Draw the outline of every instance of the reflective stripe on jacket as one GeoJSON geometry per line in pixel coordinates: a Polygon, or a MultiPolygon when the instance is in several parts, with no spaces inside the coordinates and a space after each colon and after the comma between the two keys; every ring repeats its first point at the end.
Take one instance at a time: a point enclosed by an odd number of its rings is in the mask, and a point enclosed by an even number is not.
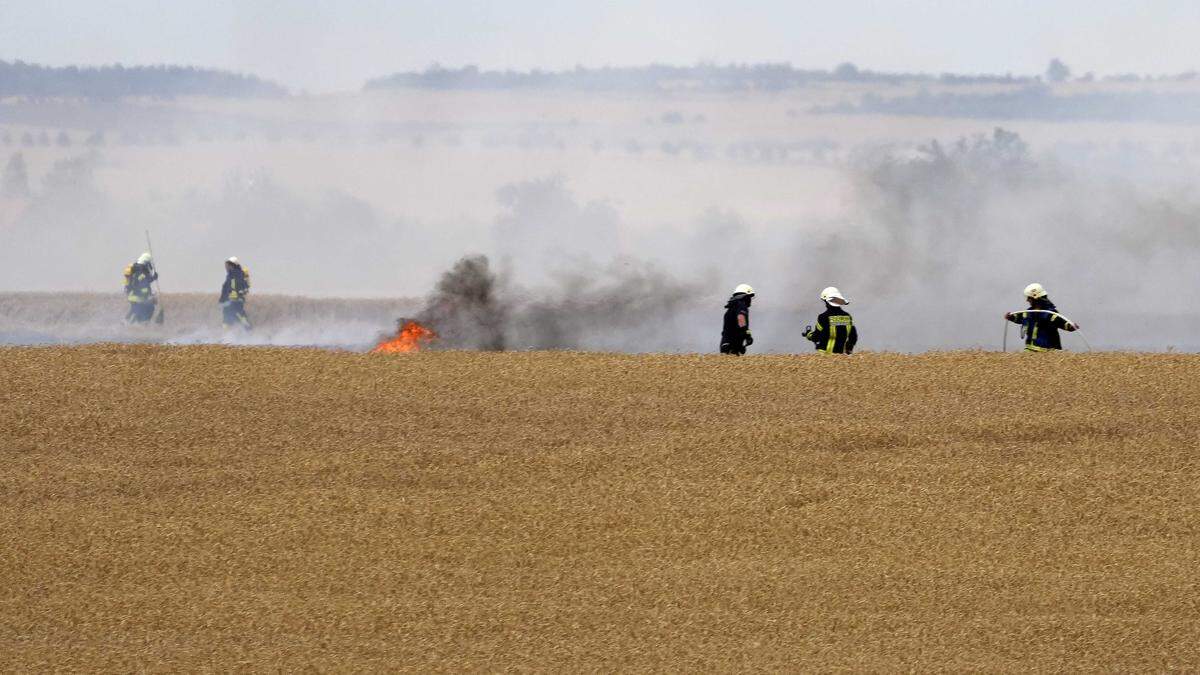
{"type": "Polygon", "coordinates": [[[852,354],[858,338],[857,330],[850,315],[839,307],[827,305],[827,310],[818,316],[815,328],[809,333],[805,337],[814,343],[816,349],[825,353],[852,354]]]}
{"type": "Polygon", "coordinates": [[[1033,352],[1062,350],[1061,337],[1058,330],[1071,330],[1070,325],[1066,318],[1057,313],[1057,309],[1053,303],[1047,301],[1038,303],[1029,309],[1011,313],[1011,321],[1022,326],[1022,331],[1025,343],[1025,350],[1033,352]]]}
{"type": "Polygon", "coordinates": [[[127,300],[131,303],[138,303],[153,302],[155,299],[153,295],[152,282],[158,277],[149,266],[134,263],[126,267],[124,274],[125,281],[124,288],[127,295],[127,300]]]}
{"type": "Polygon", "coordinates": [[[248,270],[240,266],[228,272],[222,287],[220,301],[224,302],[228,301],[233,302],[244,301],[247,297],[250,286],[248,270]]]}

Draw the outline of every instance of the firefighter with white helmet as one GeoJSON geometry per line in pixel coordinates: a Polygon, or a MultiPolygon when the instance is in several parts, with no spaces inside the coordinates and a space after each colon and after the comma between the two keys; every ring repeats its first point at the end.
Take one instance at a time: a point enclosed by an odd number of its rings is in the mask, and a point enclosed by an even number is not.
{"type": "Polygon", "coordinates": [[[1060,330],[1071,332],[1078,330],[1080,325],[1071,322],[1059,313],[1054,303],[1050,301],[1047,291],[1041,284],[1036,282],[1028,285],[1024,290],[1024,295],[1029,305],[1029,310],[1005,313],[1006,320],[1021,325],[1025,343],[1025,351],[1040,352],[1062,350],[1060,330]]]}
{"type": "Polygon", "coordinates": [[[152,318],[157,304],[157,297],[153,290],[152,283],[159,278],[154,267],[151,254],[147,252],[140,255],[135,262],[127,266],[124,271],[124,288],[129,304],[126,320],[130,323],[147,323],[152,318]]]}
{"type": "Polygon", "coordinates": [[[219,302],[222,308],[224,325],[228,327],[239,325],[247,331],[251,330],[251,323],[245,311],[245,305],[250,287],[250,279],[248,271],[240,262],[236,256],[232,256],[225,261],[226,278],[222,286],[219,302]]]}
{"type": "Polygon", "coordinates": [[[719,349],[721,354],[742,355],[746,354],[746,348],[753,344],[753,337],[750,330],[749,313],[752,300],[755,295],[754,289],[748,284],[743,283],[737,286],[725,306],[725,311],[719,349]]]}
{"type": "Polygon", "coordinates": [[[825,304],[826,309],[817,318],[816,327],[806,327],[804,337],[814,343],[816,350],[827,353],[851,354],[857,342],[858,332],[851,316],[844,308],[849,302],[837,287],[831,286],[821,291],[820,298],[825,304]]]}

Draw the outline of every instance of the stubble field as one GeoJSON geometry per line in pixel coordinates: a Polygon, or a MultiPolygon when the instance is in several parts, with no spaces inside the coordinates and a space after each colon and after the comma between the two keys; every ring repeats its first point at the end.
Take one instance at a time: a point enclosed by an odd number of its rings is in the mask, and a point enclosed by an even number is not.
{"type": "Polygon", "coordinates": [[[196,670],[267,669],[823,670],[1194,670],[1200,668],[1200,463],[1197,459],[1200,358],[1194,356],[950,354],[748,357],[439,352],[388,356],[299,349],[95,345],[0,350],[0,670],[196,670]]]}

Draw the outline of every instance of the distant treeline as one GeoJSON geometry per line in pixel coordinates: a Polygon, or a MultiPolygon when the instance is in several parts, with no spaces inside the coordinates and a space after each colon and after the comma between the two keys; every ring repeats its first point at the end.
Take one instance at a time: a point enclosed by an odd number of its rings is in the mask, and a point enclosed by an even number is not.
{"type": "Polygon", "coordinates": [[[408,88],[480,90],[518,89],[556,89],[606,91],[693,89],[722,91],[739,90],[779,90],[826,82],[901,83],[916,81],[933,82],[943,81],[956,84],[979,83],[1019,84],[1036,82],[1038,78],[1007,75],[934,75],[911,73],[887,73],[861,69],[850,63],[842,64],[832,70],[798,69],[789,64],[769,64],[719,65],[704,64],[691,66],[652,65],[640,67],[577,68],[566,71],[505,71],[481,70],[474,65],[452,70],[435,65],[422,72],[403,72],[368,81],[364,89],[408,88]]]}
{"type": "MultiPolygon", "coordinates": [[[[595,91],[619,91],[691,89],[713,91],[780,90],[830,82],[882,84],[933,83],[948,85],[993,84],[1027,86],[1048,82],[1079,81],[1088,83],[1097,79],[1091,72],[1072,79],[1070,69],[1058,59],[1053,59],[1044,76],[945,73],[941,74],[883,72],[861,69],[851,63],[844,63],[831,70],[815,69],[798,69],[787,63],[676,66],[656,65],[633,67],[577,68],[565,71],[544,71],[482,70],[476,66],[448,69],[436,64],[421,72],[402,72],[368,81],[364,89],[411,88],[449,90],[553,89],[595,91]]],[[[1197,78],[1195,71],[1177,75],[1155,77],[1126,74],[1104,77],[1104,81],[1127,82],[1162,80],[1186,81],[1197,78]]]]}
{"type": "Polygon", "coordinates": [[[828,106],[818,106],[812,110],[817,113],[847,113],[993,119],[1031,119],[1077,121],[1141,121],[1188,124],[1200,123],[1200,92],[1163,92],[1145,91],[1091,92],[1063,95],[1055,95],[1048,86],[1036,85],[1005,92],[985,93],[920,92],[916,95],[888,98],[873,94],[865,94],[857,105],[849,102],[828,106]]]}
{"type": "Polygon", "coordinates": [[[0,61],[0,97],[15,96],[42,97],[70,97],[108,99],[135,96],[170,97],[192,95],[236,98],[251,97],[274,97],[286,95],[288,91],[280,85],[252,76],[211,69],[165,65],[126,67],[119,65],[93,67],[50,67],[16,61],[12,62],[0,61]]]}

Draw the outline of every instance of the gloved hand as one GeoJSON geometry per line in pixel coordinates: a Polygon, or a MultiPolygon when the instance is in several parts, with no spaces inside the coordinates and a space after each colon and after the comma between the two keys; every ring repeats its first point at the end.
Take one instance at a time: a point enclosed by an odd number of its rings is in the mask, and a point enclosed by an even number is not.
{"type": "Polygon", "coordinates": [[[747,347],[752,345],[755,342],[752,335],[748,330],[744,339],[744,345],[747,347]]]}
{"type": "Polygon", "coordinates": [[[1011,321],[1014,315],[1010,312],[1006,312],[1005,315],[1005,319],[1011,321]]]}
{"type": "Polygon", "coordinates": [[[811,341],[813,333],[813,329],[811,325],[807,325],[805,329],[803,335],[804,338],[811,341]]]}

